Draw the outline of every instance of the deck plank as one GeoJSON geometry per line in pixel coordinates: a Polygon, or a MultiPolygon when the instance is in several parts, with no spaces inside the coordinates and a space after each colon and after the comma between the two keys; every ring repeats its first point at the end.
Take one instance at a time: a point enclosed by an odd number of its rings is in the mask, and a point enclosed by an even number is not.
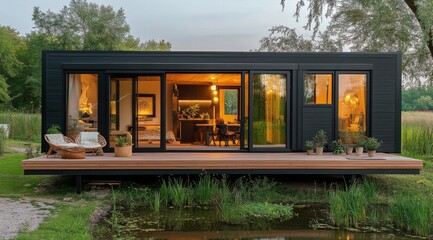
{"type": "Polygon", "coordinates": [[[410,170],[420,170],[423,166],[423,161],[391,154],[378,153],[375,160],[369,160],[367,156],[361,158],[352,156],[350,160],[347,155],[341,155],[325,154],[321,156],[313,155],[307,155],[304,153],[230,153],[226,152],[222,153],[178,153],[134,153],[133,157],[125,158],[117,158],[111,153],[107,153],[103,156],[88,156],[84,159],[64,159],[44,156],[23,161],[22,166],[24,170],[126,170],[130,169],[139,170],[170,170],[177,169],[182,170],[186,169],[195,170],[251,170],[255,169],[272,170],[282,170],[287,169],[294,170],[298,169],[309,170],[328,170],[332,169],[341,170],[383,169],[410,170]]]}

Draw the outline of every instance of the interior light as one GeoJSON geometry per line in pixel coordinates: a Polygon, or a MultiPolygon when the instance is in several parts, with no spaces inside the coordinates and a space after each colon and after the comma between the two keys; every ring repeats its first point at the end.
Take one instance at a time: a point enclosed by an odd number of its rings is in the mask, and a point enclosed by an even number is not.
{"type": "Polygon", "coordinates": [[[219,98],[218,100],[218,97],[215,96],[213,99],[214,102],[218,102],[219,98]]]}
{"type": "Polygon", "coordinates": [[[211,88],[212,91],[216,91],[216,85],[212,85],[211,88]]]}
{"type": "Polygon", "coordinates": [[[213,95],[217,95],[218,92],[215,90],[213,91],[213,95]]]}

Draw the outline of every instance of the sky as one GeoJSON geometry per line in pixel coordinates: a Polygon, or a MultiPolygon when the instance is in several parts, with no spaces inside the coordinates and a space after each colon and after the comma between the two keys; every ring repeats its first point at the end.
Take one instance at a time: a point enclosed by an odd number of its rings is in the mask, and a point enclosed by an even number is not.
{"type": "MultiPolygon", "coordinates": [[[[269,30],[272,26],[283,25],[297,29],[298,34],[303,34],[308,37],[311,33],[303,29],[306,14],[303,14],[304,18],[297,22],[293,16],[297,0],[286,0],[286,6],[283,12],[279,0],[87,0],[102,5],[111,5],[116,10],[120,8],[124,9],[127,22],[130,26],[130,31],[133,36],[140,38],[143,42],[150,39],[161,40],[163,39],[172,43],[172,50],[185,51],[201,51],[205,50],[224,51],[249,51],[259,48],[259,40],[269,34],[269,30]]],[[[0,0],[0,25],[13,27],[23,35],[32,31],[33,24],[32,17],[33,7],[38,6],[44,12],[49,9],[54,12],[58,12],[63,6],[68,5],[69,0],[0,0]]]]}

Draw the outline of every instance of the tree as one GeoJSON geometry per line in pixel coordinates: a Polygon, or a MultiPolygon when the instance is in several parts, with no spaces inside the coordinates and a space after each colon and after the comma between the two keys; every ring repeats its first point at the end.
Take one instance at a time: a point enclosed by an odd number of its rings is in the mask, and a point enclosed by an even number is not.
{"type": "Polygon", "coordinates": [[[319,37],[314,40],[303,39],[303,36],[297,34],[295,29],[289,28],[285,26],[275,26],[270,29],[270,33],[268,37],[262,38],[260,41],[260,47],[257,51],[282,52],[305,52],[320,51],[341,52],[343,49],[341,42],[331,39],[328,32],[319,33],[319,37]]]}
{"type": "Polygon", "coordinates": [[[20,71],[22,85],[10,88],[15,92],[20,93],[24,91],[28,94],[22,95],[17,95],[12,101],[14,107],[18,108],[24,107],[28,109],[38,109],[41,101],[42,53],[43,50],[126,50],[130,51],[137,50],[152,50],[167,51],[171,50],[171,42],[150,40],[142,43],[139,38],[132,37],[123,9],[115,10],[110,6],[98,5],[94,3],[90,3],[85,0],[71,0],[68,6],[64,6],[58,13],[53,12],[49,10],[45,12],[41,11],[39,7],[35,7],[33,13],[33,18],[35,30],[28,34],[25,39],[26,50],[21,54],[23,63],[26,67],[20,71]]]}
{"type": "MultiPolygon", "coordinates": [[[[433,61],[433,17],[431,14],[433,11],[433,1],[429,0],[384,0],[380,1],[370,0],[298,0],[296,11],[294,16],[298,19],[302,9],[308,1],[308,20],[305,28],[311,30],[313,27],[313,39],[318,32],[324,16],[332,19],[328,30],[332,36],[340,40],[353,51],[401,51],[403,54],[403,60],[404,74],[407,86],[420,86],[422,79],[427,79],[429,84],[433,84],[433,69],[431,68],[433,61]]],[[[280,1],[284,9],[285,0],[280,1]]]]}
{"type": "Polygon", "coordinates": [[[20,50],[22,50],[25,46],[22,39],[19,37],[18,32],[11,28],[10,27],[0,26],[0,90],[0,104],[4,106],[9,103],[10,99],[9,89],[9,85],[22,69],[23,68],[23,64],[20,60],[18,55],[20,50]]]}

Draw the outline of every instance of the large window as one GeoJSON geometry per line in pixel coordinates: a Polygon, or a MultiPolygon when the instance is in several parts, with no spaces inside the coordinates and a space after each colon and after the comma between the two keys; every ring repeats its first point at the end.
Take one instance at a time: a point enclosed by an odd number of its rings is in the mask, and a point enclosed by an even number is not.
{"type": "Polygon", "coordinates": [[[367,74],[338,74],[338,117],[339,121],[338,128],[339,131],[349,131],[353,132],[357,131],[366,132],[366,102],[367,74]]]}
{"type": "Polygon", "coordinates": [[[68,74],[68,112],[67,135],[74,138],[79,132],[86,131],[98,131],[98,74],[68,74]]]}
{"type": "Polygon", "coordinates": [[[259,74],[257,73],[253,75],[253,147],[286,147],[286,83],[287,79],[285,74],[259,74]]]}
{"type": "Polygon", "coordinates": [[[309,73],[304,75],[304,100],[305,104],[332,104],[332,74],[327,74],[309,73]]]}

